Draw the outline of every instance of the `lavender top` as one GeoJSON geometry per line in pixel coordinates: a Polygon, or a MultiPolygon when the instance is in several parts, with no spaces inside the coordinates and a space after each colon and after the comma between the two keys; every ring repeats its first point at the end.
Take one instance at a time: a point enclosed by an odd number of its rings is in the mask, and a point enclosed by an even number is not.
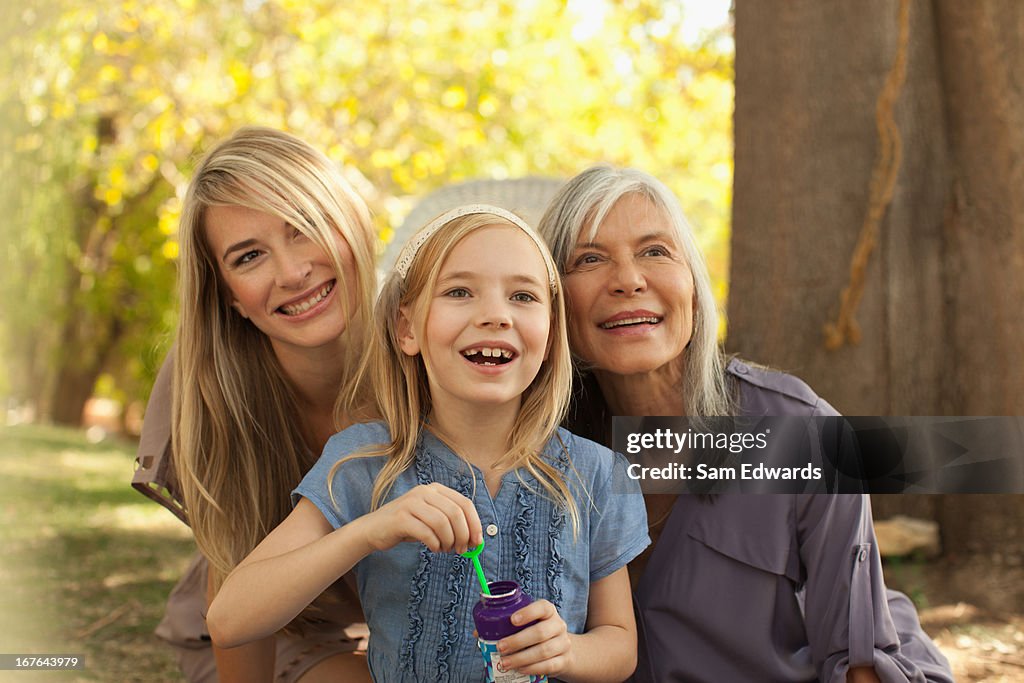
{"type": "MultiPolygon", "coordinates": [[[[920,627],[913,607],[904,595],[885,590],[868,497],[857,495],[734,495],[719,495],[709,502],[685,495],[678,498],[635,591],[641,645],[635,681],[740,682],[771,681],[844,683],[850,666],[873,665],[883,682],[953,682],[947,662],[920,627]]],[[[732,361],[727,371],[738,387],[740,412],[745,415],[836,415],[834,409],[797,378],[732,361]]]]}

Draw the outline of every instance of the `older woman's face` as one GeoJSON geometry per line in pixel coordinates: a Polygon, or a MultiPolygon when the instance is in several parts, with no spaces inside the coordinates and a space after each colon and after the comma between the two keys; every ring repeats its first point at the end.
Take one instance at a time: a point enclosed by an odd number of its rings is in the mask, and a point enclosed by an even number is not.
{"type": "Polygon", "coordinates": [[[574,352],[601,371],[627,375],[654,371],[680,358],[691,337],[693,327],[694,283],[680,244],[666,214],[641,195],[630,194],[615,203],[591,243],[584,229],[569,259],[564,280],[569,308],[570,339],[574,352]]]}

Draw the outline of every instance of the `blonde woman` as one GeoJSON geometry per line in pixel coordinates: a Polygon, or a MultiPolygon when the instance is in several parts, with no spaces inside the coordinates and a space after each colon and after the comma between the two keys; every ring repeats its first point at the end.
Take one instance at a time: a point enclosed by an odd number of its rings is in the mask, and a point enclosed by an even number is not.
{"type": "MultiPolygon", "coordinates": [[[[363,619],[353,590],[341,582],[324,590],[310,610],[248,648],[226,651],[210,647],[201,616],[226,575],[291,511],[289,494],[315,462],[329,437],[347,424],[360,396],[353,379],[368,326],[374,283],[374,235],[367,207],[328,159],[301,140],[273,129],[244,127],[211,151],[197,168],[185,198],[180,229],[179,291],[180,320],[173,352],[172,460],[163,483],[180,502],[202,556],[175,590],[158,633],[178,646],[180,664],[189,681],[277,681],[356,680],[367,677],[364,657],[351,654],[358,643],[344,629],[363,619]]],[[[167,402],[159,399],[168,374],[164,372],[148,410],[142,445],[151,449],[162,441],[167,402]]]]}
{"type": "Polygon", "coordinates": [[[625,479],[625,459],[557,427],[568,401],[571,377],[563,298],[554,265],[538,236],[515,215],[493,207],[475,205],[452,210],[429,224],[407,244],[378,302],[374,335],[365,367],[372,374],[381,422],[356,425],[331,438],[320,461],[295,491],[296,510],[229,576],[209,611],[210,634],[219,645],[243,643],[277,631],[325,587],[354,567],[372,635],[367,658],[375,681],[484,680],[484,664],[474,638],[471,611],[480,591],[468,560],[456,554],[487,540],[480,559],[490,580],[512,579],[537,600],[511,616],[514,624],[533,624],[497,643],[504,669],[571,680],[620,681],[630,674],[635,666],[636,636],[625,565],[648,544],[643,506],[635,482],[628,493],[613,496],[613,474],[625,479]]]}

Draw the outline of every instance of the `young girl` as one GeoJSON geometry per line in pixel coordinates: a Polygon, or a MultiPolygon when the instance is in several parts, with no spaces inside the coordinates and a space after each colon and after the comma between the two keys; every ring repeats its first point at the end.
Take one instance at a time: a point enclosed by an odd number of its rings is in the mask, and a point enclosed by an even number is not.
{"type": "Polygon", "coordinates": [[[334,436],[295,493],[296,509],[227,579],[207,615],[212,638],[226,648],[272,634],[340,576],[355,566],[361,599],[371,631],[369,666],[376,681],[484,680],[484,664],[474,638],[471,612],[480,592],[470,561],[457,555],[487,539],[480,561],[489,580],[512,579],[537,600],[515,614],[513,624],[533,624],[498,643],[503,669],[575,680],[616,681],[626,678],[635,666],[636,634],[625,564],[648,545],[643,504],[635,485],[623,487],[625,459],[557,427],[568,403],[571,373],[563,296],[550,255],[532,230],[516,216],[498,208],[476,205],[448,211],[416,234],[406,246],[376,305],[377,324],[363,371],[373,375],[380,422],[356,425],[334,436]]]}

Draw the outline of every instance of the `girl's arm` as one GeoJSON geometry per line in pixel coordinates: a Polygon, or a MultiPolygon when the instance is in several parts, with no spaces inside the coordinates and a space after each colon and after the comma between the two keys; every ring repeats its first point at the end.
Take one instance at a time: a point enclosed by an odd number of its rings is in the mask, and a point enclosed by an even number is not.
{"type": "Polygon", "coordinates": [[[261,542],[227,577],[210,606],[206,623],[215,646],[230,648],[272,635],[287,624],[328,587],[373,551],[386,550],[403,541],[422,542],[434,552],[461,551],[482,540],[482,528],[473,503],[460,494],[437,483],[416,487],[397,499],[334,530],[317,506],[303,497],[288,517],[261,542]]]}
{"type": "Polygon", "coordinates": [[[359,532],[359,519],[334,531],[317,507],[302,498],[290,515],[259,544],[228,576],[210,605],[206,623],[214,645],[220,648],[231,648],[273,635],[296,616],[329,586],[370,552],[359,532]]]}
{"type": "Polygon", "coordinates": [[[498,642],[504,668],[537,675],[546,674],[566,681],[611,682],[623,681],[634,672],[637,660],[637,636],[627,569],[623,567],[591,584],[585,634],[569,634],[566,625],[550,602],[543,600],[537,601],[518,611],[512,618],[514,625],[539,620],[536,624],[498,642]]]}
{"type": "MultiPolygon", "coordinates": [[[[222,683],[255,683],[261,681],[271,683],[274,675],[276,655],[275,636],[250,643],[243,647],[231,649],[222,649],[216,646],[212,647],[218,680],[222,683]]],[[[207,571],[206,604],[210,604],[215,596],[212,572],[207,571]]]]}

